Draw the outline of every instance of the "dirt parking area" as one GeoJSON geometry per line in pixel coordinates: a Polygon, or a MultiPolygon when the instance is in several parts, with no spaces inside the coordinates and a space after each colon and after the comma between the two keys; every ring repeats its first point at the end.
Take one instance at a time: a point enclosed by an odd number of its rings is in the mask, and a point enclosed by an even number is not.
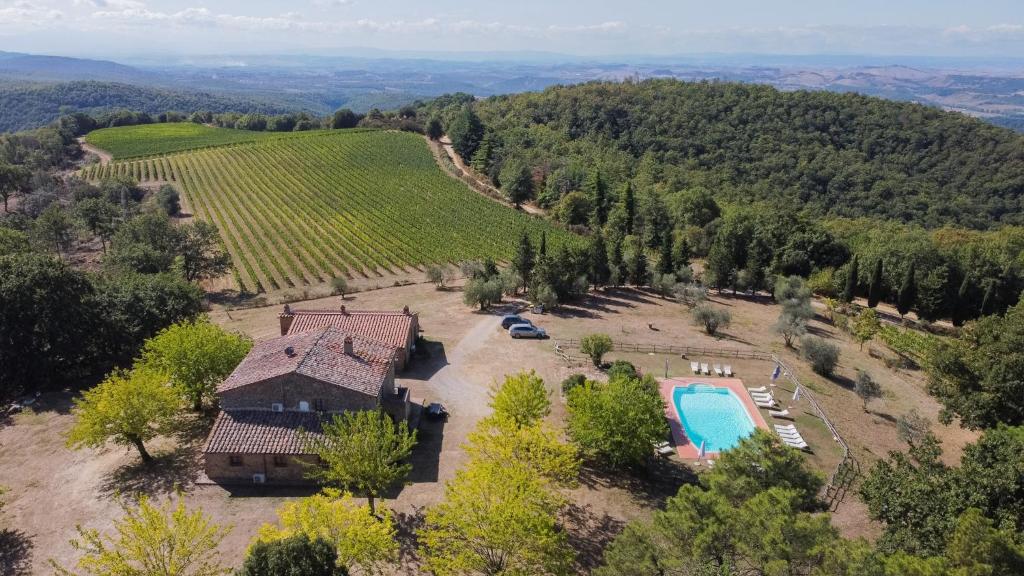
{"type": "MultiPolygon", "coordinates": [[[[229,490],[213,485],[196,484],[200,467],[197,451],[208,429],[209,419],[190,419],[175,436],[154,442],[158,463],[150,469],[141,466],[135,453],[123,447],[75,451],[65,448],[64,437],[71,424],[70,393],[45,395],[36,414],[23,414],[0,423],[0,484],[9,487],[0,544],[13,551],[21,574],[50,573],[49,558],[70,564],[77,555],[68,542],[78,524],[105,529],[120,515],[117,498],[142,493],[163,499],[179,489],[189,505],[200,506],[217,522],[234,526],[221,548],[226,562],[237,566],[260,524],[274,520],[277,505],[305,493],[283,490],[229,490]]],[[[477,421],[488,413],[490,387],[506,374],[522,369],[538,371],[553,393],[552,421],[562,422],[566,411],[558,393],[559,382],[575,371],[602,378],[593,366],[569,366],[554,352],[553,341],[511,340],[500,328],[500,315],[514,305],[483,313],[465,307],[460,289],[437,290],[427,283],[362,292],[345,298],[348,309],[397,310],[408,304],[419,316],[430,357],[418,358],[399,379],[418,399],[443,402],[452,414],[447,423],[426,423],[421,430],[410,483],[397,491],[387,503],[397,512],[402,536],[402,562],[396,573],[417,574],[412,531],[422,522],[422,510],[443,498],[443,485],[465,461],[461,446],[477,421]]],[[[895,435],[895,418],[912,407],[933,420],[939,407],[926,393],[920,373],[890,371],[821,318],[812,323],[812,331],[839,343],[843,349],[838,377],[828,381],[812,373],[771,331],[778,309],[764,301],[715,296],[713,301],[732,312],[733,324],[715,339],[692,327],[685,306],[632,290],[608,290],[552,314],[525,314],[558,340],[600,331],[621,342],[756,349],[779,352],[797,372],[850,443],[865,469],[888,450],[904,448],[895,435]],[[869,370],[886,392],[866,413],[850,387],[857,368],[869,370]]],[[[575,547],[580,551],[579,570],[585,572],[599,561],[601,547],[629,520],[646,515],[693,474],[679,462],[662,462],[644,478],[613,477],[586,470],[564,519],[575,547]]],[[[279,335],[278,306],[241,310],[216,309],[210,316],[225,327],[262,339],[279,335]]],[[[805,410],[800,410],[795,422],[814,449],[809,461],[827,474],[842,454],[821,422],[805,410]]],[[[671,355],[613,352],[608,359],[626,358],[653,375],[686,376],[691,359],[671,355]]],[[[874,535],[878,528],[867,521],[863,507],[851,493],[835,515],[835,522],[846,535],[874,535]]],[[[771,362],[735,359],[729,362],[746,385],[770,384],[771,362]]],[[[959,428],[935,426],[952,460],[974,435],[959,428]]],[[[336,296],[291,305],[296,308],[337,308],[343,302],[336,296]]],[[[793,392],[789,383],[780,383],[780,401],[793,392]]]]}

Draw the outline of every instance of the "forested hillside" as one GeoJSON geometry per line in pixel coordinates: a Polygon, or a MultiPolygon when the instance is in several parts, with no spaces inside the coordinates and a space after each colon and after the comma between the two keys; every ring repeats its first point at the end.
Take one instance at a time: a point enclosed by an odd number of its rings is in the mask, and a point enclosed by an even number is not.
{"type": "Polygon", "coordinates": [[[473,106],[487,130],[479,165],[498,180],[503,165],[511,159],[524,161],[545,184],[537,193],[542,204],[556,205],[564,194],[580,187],[583,173],[598,167],[613,189],[630,177],[665,194],[700,185],[710,189],[720,202],[735,203],[764,200],[815,215],[885,218],[932,227],[954,224],[981,229],[1009,223],[1024,224],[1024,136],[960,115],[924,106],[857,95],[806,91],[782,92],[767,86],[732,83],[687,83],[670,80],[654,80],[637,83],[595,83],[547,89],[543,92],[488,98],[473,106]]]}
{"type": "Polygon", "coordinates": [[[276,114],[293,111],[293,107],[283,104],[252,99],[221,96],[206,93],[143,87],[111,82],[76,81],[63,83],[0,83],[0,132],[16,131],[44,126],[67,112],[83,112],[95,114],[122,109],[153,114],[175,111],[189,112],[203,110],[214,112],[257,112],[265,114],[276,114]]]}

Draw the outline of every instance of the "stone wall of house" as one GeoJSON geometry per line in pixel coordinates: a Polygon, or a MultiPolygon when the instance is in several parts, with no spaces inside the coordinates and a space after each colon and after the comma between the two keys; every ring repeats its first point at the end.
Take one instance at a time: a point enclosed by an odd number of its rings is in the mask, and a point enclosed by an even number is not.
{"type": "Polygon", "coordinates": [[[272,454],[240,454],[241,465],[231,465],[231,454],[208,454],[204,456],[206,474],[209,479],[220,484],[253,484],[253,475],[258,474],[265,474],[267,484],[286,485],[308,485],[316,483],[305,477],[309,467],[317,462],[317,456],[303,455],[294,456],[290,455],[281,456],[282,467],[272,454]]]}
{"type": "MultiPolygon", "coordinates": [[[[379,398],[336,385],[319,381],[300,374],[290,373],[279,377],[218,393],[221,408],[226,410],[239,409],[254,409],[271,410],[274,403],[281,403],[285,410],[300,410],[300,402],[307,402],[310,411],[338,412],[347,410],[376,408],[379,402],[379,398]]],[[[385,383],[385,393],[393,389],[393,368],[385,383]]]]}

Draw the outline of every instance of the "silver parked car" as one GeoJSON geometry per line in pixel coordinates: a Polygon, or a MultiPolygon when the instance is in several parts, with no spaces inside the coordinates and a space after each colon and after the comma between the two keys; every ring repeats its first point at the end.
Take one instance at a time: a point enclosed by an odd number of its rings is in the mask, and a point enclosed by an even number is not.
{"type": "Polygon", "coordinates": [[[515,339],[518,338],[535,338],[542,339],[547,338],[546,330],[529,324],[517,324],[509,327],[508,331],[510,336],[515,339]]]}

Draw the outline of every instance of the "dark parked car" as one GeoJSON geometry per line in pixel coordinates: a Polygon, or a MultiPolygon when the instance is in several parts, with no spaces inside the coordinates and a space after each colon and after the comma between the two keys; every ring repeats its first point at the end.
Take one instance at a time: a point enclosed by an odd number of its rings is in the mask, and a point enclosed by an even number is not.
{"type": "Polygon", "coordinates": [[[501,325],[502,329],[507,329],[514,325],[524,324],[527,325],[532,325],[532,322],[517,315],[506,315],[502,317],[501,325]]]}
{"type": "Polygon", "coordinates": [[[449,414],[442,404],[438,403],[431,403],[426,410],[426,417],[430,420],[447,420],[449,414]]]}

